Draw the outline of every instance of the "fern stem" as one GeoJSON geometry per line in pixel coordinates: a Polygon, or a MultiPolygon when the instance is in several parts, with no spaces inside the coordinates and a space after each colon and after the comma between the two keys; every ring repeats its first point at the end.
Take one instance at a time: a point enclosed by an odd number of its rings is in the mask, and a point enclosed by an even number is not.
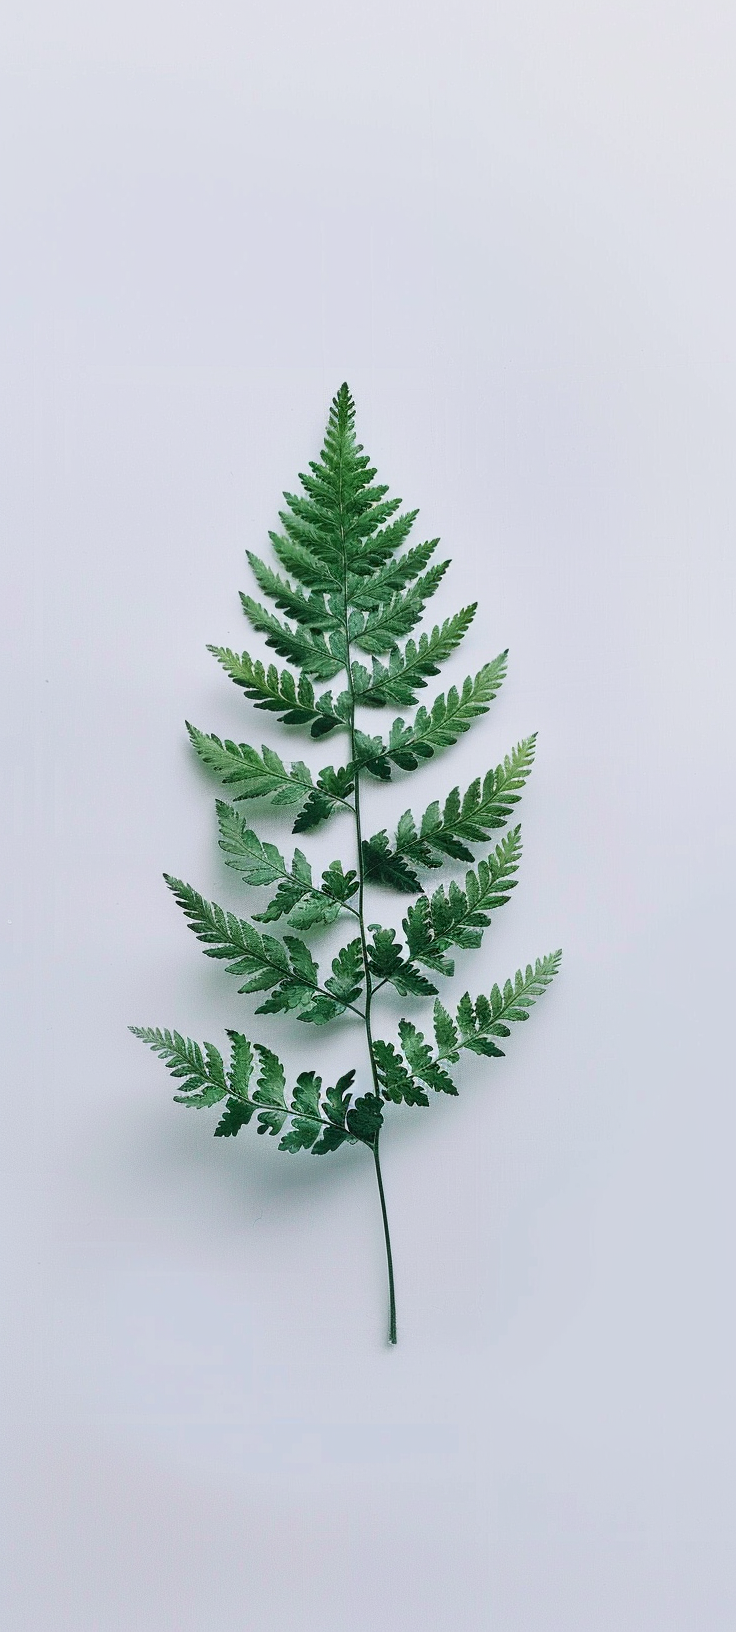
{"type": "Polygon", "coordinates": [[[389,1343],[395,1345],[397,1341],[396,1312],[393,1267],[391,1243],[379,1155],[379,1135],[377,1134],[373,1148],[375,1167],[380,1199],[383,1223],[388,1271],[389,1293],[389,1343]]]}
{"type": "MultiPolygon", "coordinates": [[[[353,807],[356,831],[357,867],[359,884],[357,912],[365,979],[365,1011],[363,1016],[374,1092],[380,1106],[382,1101],[374,1053],[371,1025],[372,986],[365,927],[364,905],[365,875],[362,840],[360,793],[360,768],[357,759],[355,737],[355,716],[356,700],[352,670],[348,599],[348,577],[344,522],[342,510],[342,479],[340,475],[340,528],[343,562],[343,606],[346,655],[345,660],[350,703],[349,726],[351,761],[355,770],[354,803],[353,807]]],[[[382,1216],[387,1263],[389,1295],[389,1343],[397,1344],[394,1277],[390,1236],[378,1147],[379,1135],[377,1131],[373,1149],[382,1216]]]]}
{"type": "MultiPolygon", "coordinates": [[[[365,974],[366,991],[364,1020],[374,1091],[380,1105],[381,1097],[374,1052],[371,1023],[371,1012],[373,993],[365,932],[364,909],[364,870],[360,806],[360,773],[356,765],[355,792],[355,811],[359,880],[359,915],[361,942],[365,974]]],[[[389,1343],[395,1345],[397,1341],[395,1292],[392,1253],[388,1218],[379,1155],[379,1133],[376,1134],[373,1150],[382,1216],[387,1263],[389,1298],[389,1343]]],[[[354,699],[351,723],[351,755],[355,763],[354,728],[354,699]]]]}

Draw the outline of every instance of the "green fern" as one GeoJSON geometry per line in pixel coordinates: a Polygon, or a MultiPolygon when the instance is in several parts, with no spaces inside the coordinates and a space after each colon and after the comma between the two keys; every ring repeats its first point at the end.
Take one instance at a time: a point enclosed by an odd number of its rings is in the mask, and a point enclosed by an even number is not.
{"type": "Polygon", "coordinates": [[[475,603],[410,639],[449,562],[430,564],[438,539],[405,548],[418,512],[401,512],[401,500],[390,498],[355,436],[353,400],[344,384],[332,403],[321,457],[300,477],[302,493],[286,495],[280,530],[269,535],[281,573],[249,551],[248,557],[258,588],[281,616],[244,593],[240,601],[250,624],[299,674],[230,648],[208,648],[253,705],[314,739],[344,732],[344,763],[314,771],[299,758],[288,765],[270,748],[232,742],[187,726],[194,750],[236,801],[217,800],[219,841],[225,862],[247,886],[271,891],[265,906],[242,919],[176,878],[165,878],[207,956],[222,961],[241,993],[262,995],[256,1014],[283,1014],[319,1026],[353,1015],[364,1032],[368,1070],[362,1093],[355,1093],[356,1067],[327,1089],[313,1069],[303,1070],[289,1088],[284,1065],[266,1044],[229,1030],[229,1062],[212,1043],[200,1045],[176,1031],[131,1027],[163,1060],[177,1084],[176,1102],[198,1108],[225,1102],[214,1134],[233,1138],[254,1119],[257,1131],[278,1138],[280,1151],[324,1155],[348,1143],[366,1145],[373,1157],[380,1195],[389,1280],[389,1341],[396,1342],[395,1279],[378,1145],[388,1105],[428,1106],[431,1093],[458,1094],[452,1071],[464,1050],[490,1059],[554,978],[562,955],[555,951],[473,1001],[466,992],[452,1014],[439,997],[435,979],[454,976],[454,951],[473,951],[515,887],[522,843],[518,825],[486,855],[474,856],[510,820],[533,764],[536,737],[527,737],[492,771],[429,805],[419,819],[406,810],[392,838],[385,829],[363,839],[360,795],[365,774],[382,781],[410,772],[452,745],[487,711],[506,675],[505,650],[476,674],[417,708],[412,721],[397,716],[383,737],[359,725],[359,710],[415,707],[418,695],[460,645],[475,615],[475,603]],[[307,855],[297,846],[291,855],[256,832],[236,805],[256,799],[292,808],[294,834],[305,834],[341,811],[349,811],[355,833],[355,867],[333,860],[316,881],[307,855]],[[410,1018],[401,1018],[395,1040],[374,1036],[376,995],[385,986],[419,1002],[434,998],[431,1038],[410,1018]],[[405,912],[402,942],[394,928],[367,921],[366,889],[373,884],[419,898],[405,912]],[[303,934],[342,920],[349,936],[323,975],[303,934]],[[434,870],[453,862],[472,864],[464,875],[425,895],[417,868],[434,870]],[[314,691],[341,674],[341,688],[314,691]],[[286,925],[280,937],[255,925],[286,925]],[[354,653],[368,654],[370,670],[354,653]]]}

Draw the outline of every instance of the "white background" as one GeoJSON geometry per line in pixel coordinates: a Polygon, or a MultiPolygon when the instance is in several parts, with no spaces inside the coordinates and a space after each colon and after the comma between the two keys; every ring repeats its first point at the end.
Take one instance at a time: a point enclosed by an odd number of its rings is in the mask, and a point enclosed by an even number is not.
{"type": "MultiPolygon", "coordinates": [[[[3,701],[4,1178],[6,1497],[2,1626],[22,1632],[725,1632],[734,1626],[733,1005],[734,419],[734,12],[716,0],[497,4],[327,3],[5,3],[2,52],[3,701]],[[283,491],[318,449],[329,399],[345,377],[357,397],[360,431],[382,474],[455,560],[432,611],[479,596],[482,607],[452,679],[509,645],[510,676],[489,717],[444,761],[371,797],[370,829],[495,763],[523,733],[539,729],[539,761],[522,808],[526,847],[519,891],[457,983],[485,990],[529,957],[563,944],[563,974],[499,1063],[469,1062],[460,1099],[395,1118],[383,1141],[397,1264],[400,1347],[386,1348],[384,1264],[373,1172],[359,1149],[320,1162],[278,1155],[271,1140],[213,1141],[215,1114],[174,1107],[165,1069],[126,1032],[128,1022],[172,1025],[215,1040],[253,1009],[190,936],[159,875],[170,869],[235,907],[239,891],[216,857],[212,783],[190,757],[183,725],[276,742],[205,652],[207,641],[244,646],[245,547],[263,549],[283,491]]],[[[353,1042],[261,1020],[259,1034],[308,1064],[346,1059],[353,1042]]]]}

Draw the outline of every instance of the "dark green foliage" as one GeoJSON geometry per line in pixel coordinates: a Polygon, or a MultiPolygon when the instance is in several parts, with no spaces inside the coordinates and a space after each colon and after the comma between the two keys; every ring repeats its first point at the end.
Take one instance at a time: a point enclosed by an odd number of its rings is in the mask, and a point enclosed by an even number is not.
{"type": "Polygon", "coordinates": [[[188,727],[193,747],[237,802],[216,801],[220,847],[226,864],[245,886],[270,890],[266,903],[242,918],[174,877],[166,880],[204,950],[239,980],[239,993],[262,996],[255,1013],[286,1015],[321,1027],[350,1014],[360,1019],[367,1046],[367,1066],[354,1093],[356,1071],[350,1068],[332,1088],[308,1065],[289,1087],[285,1067],[270,1047],[232,1030],[228,1066],[217,1048],[168,1031],[131,1028],[163,1059],[177,1084],[176,1101],[199,1109],[225,1101],[214,1133],[230,1139],[254,1120],[257,1132],[277,1138],[280,1151],[321,1155],[358,1141],[373,1150],[379,1184],[389,1267],[392,1341],[395,1337],[393,1274],[379,1158],[379,1139],[386,1104],[428,1107],[431,1093],[457,1095],[451,1070],[466,1052],[497,1058],[514,1022],[524,1020],[558,969],[560,953],[552,954],[474,1001],[466,994],[453,1012],[439,1000],[434,978],[454,975],[454,956],[478,949],[493,916],[514,890],[521,849],[519,826],[504,834],[491,852],[477,859],[474,852],[509,822],[534,762],[535,736],[524,739],[494,770],[430,803],[419,818],[406,809],[392,838],[385,829],[363,839],[359,795],[366,774],[379,782],[414,771],[457,742],[490,707],[506,675],[507,652],[418,708],[417,697],[457,650],[472,624],[476,603],[411,636],[450,563],[432,561],[438,539],[406,546],[417,515],[388,494],[355,436],[353,399],[344,385],[332,403],[322,454],[300,477],[301,492],[285,494],[279,530],[269,534],[278,567],[247,552],[258,590],[270,606],[241,593],[243,613],[264,643],[298,672],[219,645],[208,648],[247,700],[308,740],[342,732],[341,763],[314,772],[301,758],[287,764],[271,747],[238,743],[188,727]],[[349,811],[354,825],[354,866],[334,860],[316,877],[305,851],[261,838],[236,807],[238,802],[258,799],[289,808],[295,834],[308,834],[338,811],[349,811]],[[434,997],[432,1038],[410,1018],[400,1018],[396,1040],[373,1037],[372,1004],[385,985],[416,1005],[434,997]],[[393,927],[368,921],[365,890],[374,884],[414,898],[403,920],[404,942],[393,927]],[[352,929],[324,978],[304,936],[348,918],[352,929]],[[470,869],[425,895],[419,872],[460,862],[470,869]],[[371,734],[369,710],[416,709],[412,719],[397,716],[383,735],[371,734]],[[334,689],[314,689],[339,678],[334,689]]]}
{"type": "MultiPolygon", "coordinates": [[[[433,968],[441,967],[441,960],[451,945],[466,949],[476,949],[481,945],[483,931],[490,923],[490,913],[508,901],[510,892],[515,886],[521,847],[520,829],[518,827],[503,839],[491,856],[479,862],[477,871],[467,871],[464,891],[453,880],[446,891],[442,886],[429,898],[423,896],[409,911],[403,925],[412,956],[433,968]]],[[[454,969],[450,966],[443,971],[451,975],[454,969]]]]}
{"type": "Polygon", "coordinates": [[[373,1045],[378,1077],[384,1099],[399,1103],[404,1102],[410,1105],[429,1105],[429,1099],[424,1090],[393,1044],[376,1038],[373,1045]]]}
{"type": "Polygon", "coordinates": [[[384,830],[369,840],[361,842],[366,882],[386,885],[400,893],[416,894],[420,892],[422,887],[416,873],[410,868],[402,855],[397,851],[392,851],[387,834],[384,830]]]}
{"type": "Polygon", "coordinates": [[[382,707],[387,705],[410,706],[416,702],[416,692],[426,687],[426,677],[437,674],[441,663],[445,661],[459,644],[470,625],[476,609],[475,604],[446,620],[441,627],[435,626],[430,634],[422,634],[418,643],[410,640],[402,652],[396,645],[391,649],[387,665],[382,664],[374,657],[371,674],[359,663],[352,663],[353,689],[357,703],[365,706],[382,707]]]}
{"type": "Polygon", "coordinates": [[[365,615],[352,613],[349,625],[352,640],[361,649],[369,654],[377,654],[393,651],[398,639],[409,634],[421,617],[427,600],[434,594],[450,562],[444,562],[431,568],[406,593],[394,595],[386,605],[376,607],[365,615]]]}
{"type": "Polygon", "coordinates": [[[441,811],[439,801],[433,801],[422,816],[418,830],[411,811],[404,812],[398,824],[395,845],[392,850],[385,830],[363,844],[367,879],[417,893],[422,886],[408,864],[413,863],[429,868],[442,867],[444,857],[470,862],[474,855],[469,846],[486,843],[492,831],[506,825],[533,765],[536,734],[520,743],[496,770],[489,771],[481,782],[479,777],[472,783],[462,799],[456,787],[448,796],[441,811]],[[407,879],[406,886],[397,880],[407,879]]]}
{"type": "Polygon", "coordinates": [[[219,841],[228,865],[238,871],[247,883],[255,886],[277,883],[278,889],[264,912],[252,914],[254,921],[271,922],[288,915],[288,921],[293,927],[308,928],[320,923],[331,923],[358,889],[358,875],[353,869],[345,873],[340,862],[334,862],[323,872],[321,888],[313,885],[311,865],[300,849],[295,849],[290,869],[275,844],[261,841],[239,812],[219,799],[216,805],[221,836],[219,841]]]}
{"type": "Polygon", "coordinates": [[[249,922],[208,901],[189,885],[164,875],[192,930],[205,945],[206,956],[225,961],[227,973],[246,977],[238,991],[250,994],[268,990],[271,995],[255,1012],[266,1013],[295,1010],[300,1020],[321,1024],[338,1016],[360,996],[363,972],[359,940],[344,948],[332,962],[333,977],[320,986],[318,966],[305,942],[293,935],[285,935],[283,941],[255,930],[249,922]]]}
{"type": "Polygon", "coordinates": [[[279,672],[273,664],[267,670],[260,661],[254,662],[246,651],[239,656],[228,649],[210,646],[209,650],[213,653],[231,678],[260,709],[276,713],[282,723],[291,725],[310,724],[310,735],[317,737],[325,735],[344,723],[345,699],[349,700],[347,692],[335,705],[329,691],[316,698],[312,683],[305,674],[301,674],[297,683],[289,670],[279,672]]]}
{"type": "Polygon", "coordinates": [[[402,995],[432,996],[437,990],[411,961],[403,956],[402,943],[397,941],[395,929],[371,925],[372,940],[368,945],[368,958],[370,971],[379,984],[391,982],[402,995]]]}

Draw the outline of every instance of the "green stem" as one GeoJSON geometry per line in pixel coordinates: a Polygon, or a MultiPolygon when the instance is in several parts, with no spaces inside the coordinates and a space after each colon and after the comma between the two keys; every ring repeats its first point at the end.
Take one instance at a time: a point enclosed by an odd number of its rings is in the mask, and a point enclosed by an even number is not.
{"type": "MultiPolygon", "coordinates": [[[[359,884],[357,913],[359,924],[366,993],[364,1019],[373,1087],[376,1099],[382,1105],[372,1038],[371,1011],[373,993],[365,927],[364,907],[365,875],[362,845],[360,790],[360,772],[357,760],[355,738],[355,697],[351,661],[347,583],[347,567],[344,531],[341,516],[341,529],[343,552],[344,627],[346,648],[346,665],[350,707],[349,725],[351,761],[355,769],[354,812],[356,829],[357,865],[359,884]]],[[[387,1261],[389,1296],[389,1343],[397,1343],[395,1295],[392,1254],[387,1212],[380,1163],[377,1132],[373,1151],[381,1208],[387,1261]]]]}
{"type": "MultiPolygon", "coordinates": [[[[356,767],[355,778],[355,812],[359,883],[358,912],[366,991],[364,1021],[374,1092],[378,1102],[382,1103],[374,1052],[371,1023],[371,1012],[373,992],[365,930],[364,905],[364,891],[365,885],[360,804],[360,774],[356,762],[354,734],[354,697],[350,724],[351,758],[356,767]]],[[[389,1343],[396,1344],[397,1340],[395,1295],[393,1265],[389,1226],[381,1170],[377,1134],[373,1148],[376,1173],[381,1207],[387,1263],[389,1295],[389,1343]]],[[[352,676],[349,681],[352,697],[352,676]]]]}
{"type": "Polygon", "coordinates": [[[397,1341],[396,1312],[392,1254],[387,1212],[379,1156],[379,1135],[377,1134],[373,1148],[376,1173],[379,1191],[383,1223],[388,1270],[389,1292],[389,1343],[395,1345],[397,1341]]]}

